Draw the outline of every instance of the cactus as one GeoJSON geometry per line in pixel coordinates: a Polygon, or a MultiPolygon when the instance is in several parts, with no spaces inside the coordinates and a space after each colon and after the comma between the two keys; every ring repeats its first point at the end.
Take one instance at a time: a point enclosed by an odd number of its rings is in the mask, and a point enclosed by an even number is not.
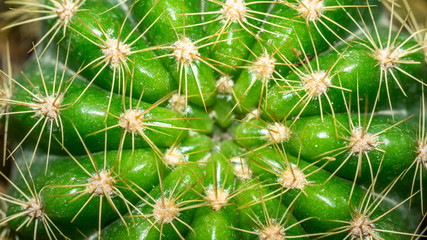
{"type": "Polygon", "coordinates": [[[43,34],[30,50],[32,56],[20,74],[14,75],[9,63],[1,72],[0,114],[5,138],[3,163],[12,162],[13,174],[0,173],[8,184],[8,191],[0,194],[0,239],[249,239],[272,240],[297,239],[353,239],[357,240],[404,239],[420,239],[426,237],[424,193],[427,165],[426,109],[424,96],[426,61],[426,31],[415,19],[410,2],[397,3],[393,0],[134,0],[6,0],[13,8],[2,16],[14,20],[2,30],[37,22],[42,22],[43,34]]]}

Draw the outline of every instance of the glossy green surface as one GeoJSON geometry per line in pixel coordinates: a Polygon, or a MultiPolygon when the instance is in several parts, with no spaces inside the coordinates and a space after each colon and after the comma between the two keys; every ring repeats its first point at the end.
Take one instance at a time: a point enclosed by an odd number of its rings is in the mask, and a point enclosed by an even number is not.
{"type": "MultiPolygon", "coordinates": [[[[227,66],[242,66],[247,63],[243,60],[250,56],[250,52],[249,50],[256,40],[255,36],[261,28],[267,17],[266,12],[273,2],[269,0],[260,2],[261,1],[252,0],[244,1],[244,5],[246,14],[242,19],[238,19],[228,18],[226,14],[223,13],[227,11],[227,1],[223,0],[219,1],[206,1],[205,6],[205,10],[206,33],[212,36],[211,42],[217,43],[212,45],[210,57],[215,60],[227,66]],[[222,32],[221,36],[217,35],[222,32]],[[214,20],[216,22],[209,23],[214,20]]],[[[223,73],[231,76],[238,77],[241,71],[239,68],[235,69],[228,67],[220,67],[223,73]]]]}
{"type": "Polygon", "coordinates": [[[205,240],[228,239],[238,239],[238,232],[229,227],[236,226],[236,213],[234,207],[230,206],[218,211],[212,211],[212,209],[208,207],[199,208],[196,212],[191,224],[193,228],[194,232],[190,232],[186,239],[193,240],[198,239],[205,240]]]}
{"type": "MultiPolygon", "coordinates": [[[[299,74],[292,73],[285,77],[288,83],[280,83],[280,86],[272,86],[267,97],[263,99],[263,106],[270,114],[274,114],[281,119],[289,118],[297,116],[302,116],[319,115],[323,112],[335,113],[346,112],[346,105],[343,98],[348,102],[354,103],[358,101],[363,108],[366,104],[370,110],[377,100],[378,89],[381,89],[377,105],[381,105],[389,107],[389,95],[394,100],[397,96],[402,97],[399,85],[407,92],[415,80],[396,69],[392,69],[386,75],[376,61],[366,50],[365,46],[356,44],[349,47],[344,45],[336,49],[343,54],[337,54],[334,50],[319,56],[317,60],[313,59],[305,66],[298,67],[299,74]],[[310,95],[308,91],[303,88],[306,86],[299,75],[304,74],[313,74],[321,71],[329,73],[330,85],[324,94],[317,96],[313,96],[309,99],[310,95]],[[310,65],[314,72],[306,72],[310,65]]],[[[396,67],[400,68],[407,73],[411,75],[419,75],[422,71],[422,65],[399,64],[396,67]]],[[[405,57],[400,61],[406,61],[423,62],[423,55],[417,52],[405,57]]],[[[408,48],[416,45],[413,41],[403,47],[408,48]]],[[[397,103],[392,101],[393,106],[397,103]]]]}
{"type": "MultiPolygon", "coordinates": [[[[39,181],[41,185],[62,186],[65,187],[48,188],[42,192],[43,203],[45,206],[45,212],[50,216],[53,221],[64,225],[69,224],[85,203],[90,198],[91,193],[86,194],[75,200],[77,192],[86,190],[89,187],[81,187],[77,185],[87,184],[90,176],[81,169],[74,168],[75,164],[69,157],[54,164],[46,176],[42,170],[38,175],[32,174],[39,181]],[[69,169],[59,179],[56,173],[60,172],[64,169],[69,169]],[[65,197],[57,197],[63,195],[65,197]]],[[[116,181],[117,187],[120,191],[123,197],[130,203],[134,204],[139,201],[139,197],[144,195],[142,191],[133,191],[128,188],[134,184],[146,191],[149,191],[157,185],[159,180],[157,175],[156,162],[156,157],[151,149],[138,149],[133,152],[129,150],[121,152],[121,171],[117,167],[112,175],[116,181]],[[119,175],[120,172],[124,173],[119,175]]],[[[91,219],[97,219],[101,195],[94,194],[93,198],[84,208],[73,222],[77,227],[88,229],[92,228],[96,229],[98,222],[91,219]]],[[[117,159],[118,151],[109,151],[106,156],[108,165],[104,167],[104,155],[102,152],[92,155],[99,171],[106,170],[111,172],[117,159]]],[[[103,196],[102,217],[102,223],[104,224],[116,219],[118,215],[111,206],[107,199],[103,196]]],[[[122,198],[114,194],[111,199],[115,206],[121,214],[127,214],[127,207],[122,198]]],[[[93,176],[97,174],[88,157],[81,157],[76,160],[93,176]]],[[[163,173],[167,175],[168,171],[163,173]]]]}
{"type": "MultiPolygon", "coordinates": [[[[0,228],[6,216],[13,217],[5,226],[17,232],[22,239],[62,239],[59,230],[71,239],[188,240],[230,240],[249,239],[272,240],[295,239],[368,240],[369,237],[356,237],[352,224],[360,211],[365,210],[366,217],[373,221],[371,236],[389,240],[410,239],[422,217],[419,189],[427,177],[420,161],[418,143],[424,137],[415,120],[398,121],[419,110],[420,86],[413,78],[422,78],[425,67],[421,41],[402,32],[389,47],[400,46],[393,54],[402,54],[386,72],[374,57],[377,46],[389,46],[388,31],[381,22],[378,39],[369,18],[382,15],[380,1],[372,0],[370,10],[365,0],[282,1],[196,0],[86,0],[67,26],[64,39],[60,31],[40,60],[42,74],[34,58],[24,71],[25,76],[17,76],[11,99],[0,94],[0,117],[7,118],[1,111],[6,105],[11,113],[8,142],[27,182],[22,180],[18,168],[14,167],[8,195],[0,195],[0,204],[7,203],[0,210],[0,228]],[[306,102],[308,92],[301,80],[301,75],[328,72],[331,81],[323,92],[306,102]],[[244,21],[230,23],[221,36],[214,36],[226,22],[221,17],[228,5],[244,3],[246,13],[244,21]],[[107,39],[132,45],[120,65],[103,55],[111,52],[104,46],[107,39]],[[257,59],[263,52],[275,59],[274,72],[265,77],[257,75],[257,59]],[[367,21],[359,26],[375,36],[369,41],[358,31],[355,41],[341,42],[358,29],[351,17],[367,21]],[[353,147],[365,139],[351,139],[359,126],[364,126],[370,141],[362,150],[353,147]],[[178,46],[182,39],[195,42],[195,49],[180,62],[176,57],[183,51],[178,46]],[[56,97],[60,87],[57,112],[37,102],[56,97]],[[304,18],[304,7],[315,7],[326,7],[310,18],[304,18]],[[42,206],[34,217],[32,198],[40,197],[42,206]],[[18,143],[20,142],[32,175],[27,172],[18,143]],[[113,180],[94,181],[110,171],[113,180]],[[394,116],[377,110],[390,109],[389,102],[396,111],[394,116]],[[124,121],[131,111],[145,113],[124,121]],[[234,83],[220,84],[227,73],[234,83]],[[257,40],[249,31],[257,32],[261,28],[257,40]],[[80,67],[84,68],[74,80],[73,76],[80,67]],[[413,194],[410,205],[403,201],[413,194]],[[417,49],[407,55],[403,52],[408,49],[417,49]],[[67,58],[67,71],[61,76],[67,58]],[[49,236],[51,226],[56,236],[49,236]],[[369,117],[375,103],[375,114],[369,117]],[[162,209],[161,204],[172,204],[162,209]],[[55,49],[59,45],[59,58],[55,49]]],[[[56,1],[47,1],[49,11],[41,14],[53,14],[44,26],[45,32],[59,20],[56,1]]],[[[127,50],[125,44],[112,53],[127,50]]],[[[395,32],[389,31],[393,41],[395,32]]]]}
{"type": "MultiPolygon", "coordinates": [[[[299,220],[306,219],[312,217],[318,218],[302,223],[304,230],[313,233],[315,232],[320,233],[328,231],[341,226],[346,226],[344,224],[331,221],[331,220],[352,221],[352,210],[357,210],[360,206],[365,207],[370,206],[369,210],[372,210],[371,200],[364,205],[358,205],[363,201],[364,196],[367,192],[358,185],[354,190],[350,205],[356,209],[349,209],[349,197],[352,186],[351,182],[338,177],[333,177],[325,184],[331,173],[324,170],[319,170],[316,166],[307,167],[308,163],[301,159],[299,161],[294,157],[287,155],[285,158],[274,149],[266,148],[256,152],[257,155],[252,155],[249,157],[257,163],[253,165],[253,170],[255,174],[260,174],[262,180],[266,180],[269,184],[277,181],[277,175],[286,169],[286,160],[290,162],[293,167],[298,163],[298,169],[303,169],[309,183],[302,189],[304,194],[301,194],[301,189],[282,189],[287,193],[282,195],[284,203],[291,204],[297,198],[294,204],[293,215],[299,220]],[[273,172],[265,171],[265,168],[271,169],[273,172]]],[[[417,222],[411,217],[415,213],[411,213],[405,205],[401,207],[375,222],[375,228],[405,232],[412,232],[416,227],[417,222]],[[400,224],[403,220],[406,224],[404,225],[400,224]]],[[[386,197],[380,206],[373,211],[369,211],[371,220],[381,216],[393,207],[395,203],[392,199],[386,197]]],[[[376,232],[374,233],[386,239],[406,239],[407,237],[385,232],[376,232]]],[[[348,233],[344,231],[343,233],[328,237],[328,239],[343,239],[348,233]]],[[[273,188],[274,190],[281,186],[276,184],[273,188]]]]}
{"type": "MultiPolygon", "coordinates": [[[[103,239],[119,239],[123,238],[132,239],[159,239],[161,223],[156,223],[156,228],[152,227],[152,224],[156,221],[151,217],[147,219],[143,218],[128,218],[126,221],[129,226],[128,230],[120,220],[117,220],[107,227],[103,229],[102,235],[103,239]]],[[[175,169],[173,172],[163,179],[163,193],[166,199],[172,199],[177,196],[182,196],[175,201],[178,203],[197,198],[197,194],[193,191],[200,191],[200,187],[197,187],[191,191],[184,191],[187,187],[197,183],[197,177],[202,171],[196,167],[181,167],[175,169]]],[[[190,229],[181,222],[190,222],[194,213],[195,209],[187,209],[178,216],[181,221],[173,220],[172,223],[164,223],[162,229],[163,239],[176,239],[180,237],[174,230],[171,224],[173,224],[179,231],[179,233],[184,235],[190,229]]],[[[153,210],[151,206],[144,202],[142,202],[136,206],[140,208],[142,213],[147,214],[151,214],[153,210]]],[[[162,199],[162,194],[161,187],[158,186],[148,194],[153,198],[157,200],[162,199]]],[[[148,197],[146,197],[149,203],[153,205],[153,201],[148,197]]]]}
{"type": "MultiPolygon", "coordinates": [[[[123,128],[118,126],[120,116],[125,110],[129,110],[129,101],[132,101],[132,110],[136,108],[139,100],[126,98],[114,94],[109,99],[110,93],[95,86],[90,86],[82,96],[87,84],[82,80],[76,79],[69,88],[63,98],[61,106],[65,106],[58,112],[62,122],[55,122],[50,129],[51,120],[40,116],[34,117],[34,113],[15,114],[15,124],[21,127],[20,136],[30,131],[37,121],[41,121],[34,130],[31,139],[36,142],[45,121],[47,123],[42,135],[49,136],[50,131],[61,143],[63,134],[68,137],[64,138],[63,145],[71,152],[75,154],[84,154],[85,152],[75,131],[73,124],[76,128],[91,152],[103,151],[105,142],[105,132],[106,126],[104,122],[107,117],[107,126],[112,127],[107,130],[108,141],[107,149],[116,150],[123,136],[123,128]],[[109,100],[111,104],[108,116],[107,112],[109,100]]],[[[149,129],[142,129],[143,134],[158,147],[164,147],[172,145],[179,137],[185,137],[187,132],[186,121],[181,115],[163,107],[155,107],[142,116],[149,129]]],[[[146,147],[150,146],[144,138],[135,132],[134,143],[132,143],[132,135],[129,131],[124,138],[123,149],[146,147]]],[[[30,65],[25,72],[36,89],[43,89],[43,83],[40,73],[35,65],[30,65]]],[[[55,69],[49,62],[44,62],[43,76],[46,81],[49,97],[53,88],[55,69]]],[[[29,103],[34,103],[34,97],[22,88],[17,88],[13,100],[29,103]]],[[[15,112],[32,110],[29,106],[13,105],[10,111],[15,112]]],[[[61,148],[53,137],[51,143],[53,152],[59,152],[61,148]]],[[[140,102],[138,110],[143,111],[149,108],[152,104],[140,102]]],[[[49,138],[42,138],[40,144],[47,149],[49,138]]],[[[28,84],[24,86],[34,94],[38,92],[28,84]]],[[[73,75],[67,74],[65,80],[73,75]]],[[[58,83],[54,89],[58,89],[58,83]]],[[[46,94],[42,92],[44,98],[46,94]]]]}
{"type": "Polygon", "coordinates": [[[252,188],[248,189],[238,196],[236,201],[238,206],[242,206],[243,207],[239,210],[239,227],[244,230],[254,232],[251,234],[243,232],[242,235],[242,239],[260,239],[261,236],[253,233],[262,232],[262,229],[274,226],[279,223],[282,228],[286,229],[285,236],[289,236],[293,239],[298,239],[300,240],[307,239],[304,235],[306,234],[303,228],[298,224],[296,224],[297,220],[292,214],[292,210],[287,208],[284,204],[280,202],[280,198],[275,198],[268,201],[268,197],[271,193],[268,188],[252,183],[253,184],[252,188]]]}
{"type": "MultiPolygon", "coordinates": [[[[343,139],[351,139],[351,135],[344,129],[347,129],[351,131],[359,127],[359,120],[357,115],[353,115],[349,121],[347,114],[339,114],[334,117],[340,123],[334,124],[334,120],[330,117],[325,117],[323,123],[318,116],[302,118],[294,124],[291,130],[293,134],[286,147],[291,155],[298,156],[299,153],[302,158],[311,162],[323,157],[334,157],[335,161],[330,162],[324,169],[334,172],[348,157],[347,161],[336,174],[351,181],[355,178],[358,163],[359,153],[354,153],[349,149],[342,153],[338,150],[351,145],[351,141],[343,139]]],[[[405,122],[393,127],[394,123],[390,116],[375,116],[370,125],[367,133],[372,135],[380,133],[376,139],[375,148],[368,151],[362,154],[361,163],[361,173],[358,177],[358,181],[364,185],[369,186],[371,179],[370,167],[373,169],[374,176],[381,164],[382,166],[381,174],[377,181],[377,186],[382,187],[386,186],[402,173],[413,161],[416,157],[415,149],[417,144],[416,137],[416,133],[409,122],[405,122]]],[[[363,116],[361,116],[361,123],[363,128],[363,116]]],[[[406,190],[410,187],[409,182],[408,184],[406,190]]]]}
{"type": "MultiPolygon", "coordinates": [[[[140,36],[142,32],[138,30],[134,31],[134,26],[128,18],[125,22],[126,10],[121,7],[117,7],[103,14],[101,14],[116,5],[120,1],[112,0],[106,1],[85,1],[81,8],[86,10],[77,12],[73,17],[72,21],[65,37],[60,43],[65,57],[69,43],[71,47],[69,51],[69,58],[75,61],[69,61],[68,67],[76,71],[82,67],[86,68],[81,74],[86,77],[89,81],[93,81],[98,85],[110,91],[112,88],[116,93],[122,91],[125,85],[129,93],[130,88],[129,79],[124,77],[126,72],[133,73],[133,80],[132,93],[137,99],[143,93],[143,100],[153,103],[159,99],[177,88],[177,85],[166,69],[159,60],[155,60],[156,55],[151,51],[144,51],[150,46],[140,36]],[[106,58],[104,53],[108,43],[108,39],[113,40],[120,39],[125,44],[129,45],[129,52],[142,51],[135,54],[127,54],[126,59],[124,64],[117,65],[113,64],[106,58]]],[[[49,22],[49,28],[56,22],[49,22]]],[[[58,38],[63,37],[58,34],[58,38]]]]}
{"type": "MultiPolygon", "coordinates": [[[[392,120],[392,116],[374,116],[367,130],[363,115],[359,119],[357,114],[352,114],[350,120],[347,114],[336,114],[335,117],[325,115],[322,122],[321,116],[304,117],[292,123],[290,138],[279,145],[284,147],[286,151],[294,156],[300,156],[307,161],[314,162],[320,159],[331,160],[325,168],[331,172],[339,169],[337,175],[353,181],[357,173],[359,158],[360,156],[360,173],[357,178],[360,183],[368,187],[380,166],[382,167],[382,175],[377,181],[378,186],[385,187],[402,173],[416,158],[416,150],[417,143],[415,130],[408,121],[400,124],[392,120]],[[364,125],[366,133],[373,136],[373,141],[366,153],[362,151],[360,155],[352,147],[352,138],[360,126],[363,130],[364,125]]],[[[233,136],[239,144],[252,148],[266,144],[275,145],[270,136],[275,133],[271,125],[259,120],[251,120],[242,123],[234,129],[233,136]]],[[[411,182],[407,182],[406,189],[410,187],[411,182]]],[[[319,167],[325,162],[318,162],[319,167]]]]}
{"type": "MultiPolygon", "coordinates": [[[[185,64],[182,68],[174,56],[171,55],[174,45],[177,41],[186,39],[187,38],[199,47],[205,42],[196,43],[205,36],[203,29],[200,26],[184,28],[186,26],[191,26],[201,22],[201,15],[185,15],[185,13],[192,13],[200,11],[200,1],[166,0],[159,1],[151,0],[147,1],[137,1],[134,7],[134,13],[137,18],[142,19],[145,15],[146,17],[140,28],[142,32],[151,27],[147,32],[146,36],[151,46],[172,46],[172,48],[161,48],[155,52],[160,56],[165,56],[160,59],[174,78],[177,85],[181,86],[181,91],[189,96],[189,101],[195,103],[200,106],[209,106],[214,103],[215,85],[216,80],[214,74],[213,69],[203,62],[196,59],[191,63],[185,64]],[[155,25],[151,24],[160,16],[155,25]],[[146,15],[150,10],[150,14],[146,15]]],[[[203,57],[209,56],[208,48],[197,48],[200,55],[203,57]]]]}
{"type": "MultiPolygon", "coordinates": [[[[292,70],[287,65],[299,62],[299,58],[303,59],[305,55],[296,56],[295,52],[306,53],[307,56],[314,56],[315,52],[320,53],[328,48],[340,39],[337,36],[343,37],[350,34],[342,28],[349,29],[354,28],[354,24],[347,16],[344,10],[339,8],[334,11],[322,11],[321,16],[314,21],[305,18],[297,9],[300,7],[304,8],[299,1],[286,1],[288,5],[284,2],[275,4],[271,14],[273,16],[268,19],[269,24],[265,24],[265,29],[260,36],[261,39],[265,39],[268,43],[263,46],[256,42],[251,48],[255,55],[248,58],[252,61],[256,60],[255,57],[260,57],[263,53],[267,53],[269,57],[274,57],[277,61],[275,70],[284,76],[292,70]],[[280,55],[276,54],[280,49],[280,55]]],[[[240,102],[242,109],[238,109],[246,112],[258,106],[262,90],[262,85],[266,91],[267,85],[275,85],[277,81],[283,80],[275,74],[269,78],[278,79],[275,81],[265,80],[263,85],[262,79],[258,78],[254,72],[249,69],[244,69],[237,81],[234,89],[238,99],[242,98],[240,102]]],[[[364,1],[344,0],[325,0],[322,5],[326,7],[345,5],[358,5],[364,3],[364,1]]],[[[355,14],[357,12],[355,8],[347,8],[346,10],[351,14],[355,14]]]]}
{"type": "MultiPolygon", "coordinates": [[[[180,111],[176,111],[187,121],[188,125],[188,128],[195,131],[200,132],[198,133],[208,134],[212,133],[214,125],[214,121],[210,118],[208,114],[203,108],[192,103],[188,103],[187,107],[182,107],[184,108],[180,111]]],[[[168,106],[169,107],[170,103],[168,106]]]]}
{"type": "Polygon", "coordinates": [[[214,117],[215,121],[221,128],[225,128],[229,127],[232,123],[232,119],[233,119],[237,116],[231,110],[233,109],[234,105],[231,95],[226,95],[218,94],[217,97],[216,102],[213,106],[214,117]]]}
{"type": "Polygon", "coordinates": [[[212,143],[210,138],[208,136],[200,134],[195,134],[193,135],[188,137],[184,140],[179,143],[177,147],[178,151],[182,154],[185,160],[189,162],[194,162],[201,161],[210,151],[212,143]]]}

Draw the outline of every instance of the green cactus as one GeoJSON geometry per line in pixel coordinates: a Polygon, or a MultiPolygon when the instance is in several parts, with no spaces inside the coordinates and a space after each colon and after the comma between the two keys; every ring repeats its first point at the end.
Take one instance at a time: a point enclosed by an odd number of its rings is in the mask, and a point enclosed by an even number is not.
{"type": "Polygon", "coordinates": [[[3,163],[12,162],[12,176],[0,172],[10,187],[6,193],[0,193],[0,239],[187,239],[191,240],[240,239],[278,240],[291,239],[327,239],[382,240],[419,239],[426,237],[424,193],[427,165],[426,110],[424,95],[426,62],[425,30],[416,21],[409,2],[397,3],[393,0],[126,0],[22,0],[6,2],[12,6],[7,15],[16,17],[6,29],[41,21],[43,34],[30,51],[32,56],[20,74],[13,76],[10,66],[3,69],[0,101],[2,122],[5,139],[3,163]]]}

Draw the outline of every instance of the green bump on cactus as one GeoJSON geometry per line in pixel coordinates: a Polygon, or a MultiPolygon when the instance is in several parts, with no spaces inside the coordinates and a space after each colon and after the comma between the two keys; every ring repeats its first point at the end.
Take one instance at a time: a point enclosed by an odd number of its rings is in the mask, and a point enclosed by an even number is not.
{"type": "Polygon", "coordinates": [[[426,32],[415,20],[410,2],[366,0],[204,0],[26,0],[6,2],[14,7],[8,13],[18,20],[4,29],[20,27],[32,22],[42,22],[42,35],[31,51],[33,56],[20,74],[13,77],[8,50],[5,58],[7,63],[0,72],[0,113],[4,138],[3,163],[12,162],[12,174],[0,173],[9,186],[7,192],[0,193],[0,239],[41,239],[250,240],[320,239],[343,240],[416,240],[427,237],[425,195],[427,161],[425,88],[426,32]]]}

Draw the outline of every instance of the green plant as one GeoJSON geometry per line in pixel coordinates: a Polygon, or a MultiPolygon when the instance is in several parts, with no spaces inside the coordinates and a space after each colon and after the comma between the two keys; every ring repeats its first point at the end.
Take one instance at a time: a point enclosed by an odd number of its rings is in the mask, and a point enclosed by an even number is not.
{"type": "Polygon", "coordinates": [[[0,173],[9,184],[9,192],[0,194],[2,239],[258,239],[265,240],[302,239],[420,239],[427,230],[422,223],[426,215],[423,194],[427,165],[424,92],[425,50],[425,32],[415,21],[408,2],[349,0],[246,0],[138,0],[26,0],[7,2],[15,6],[16,20],[8,28],[43,20],[44,34],[31,50],[34,55],[20,75],[12,76],[10,67],[1,72],[3,77],[1,104],[7,150],[2,159],[13,162],[15,172],[10,176],[0,173]]]}

